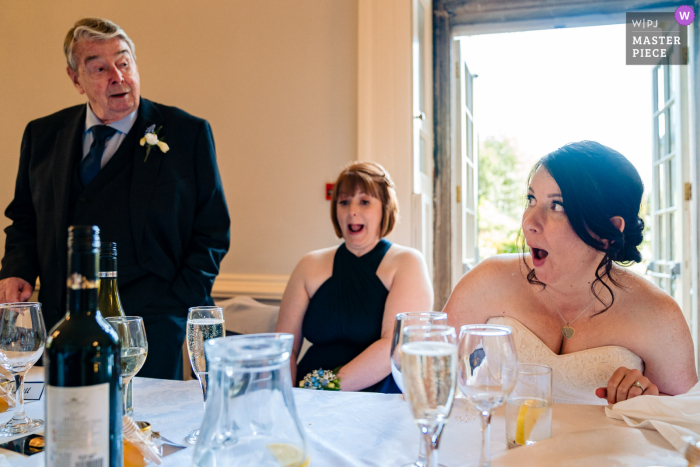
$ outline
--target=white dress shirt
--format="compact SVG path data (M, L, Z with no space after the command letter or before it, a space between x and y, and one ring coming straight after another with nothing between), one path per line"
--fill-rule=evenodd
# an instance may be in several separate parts
M137 114L137 109L120 120L107 125L118 131L110 138L106 142L101 161L101 167L102 169L115 153L131 129L135 122ZM93 139L93 133L90 131L93 126L103 124L101 120L95 115L88 102L87 107L85 127L83 138L83 158L85 158L89 152Z

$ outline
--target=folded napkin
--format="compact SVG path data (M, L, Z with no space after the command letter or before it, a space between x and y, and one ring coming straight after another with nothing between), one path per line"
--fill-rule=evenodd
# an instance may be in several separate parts
M684 452L687 443L681 439L685 436L700 437L700 383L698 383L685 394L674 396L641 396L615 404L611 407L606 407L606 415L611 418L625 421L630 426L639 428L656 430L672 445L680 452Z

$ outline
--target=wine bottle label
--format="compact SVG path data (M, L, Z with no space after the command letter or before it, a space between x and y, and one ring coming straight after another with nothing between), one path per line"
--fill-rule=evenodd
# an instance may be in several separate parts
M117 276L117 272L115 271L110 271L106 272L104 271L100 271L98 277L103 278L116 278Z
M108 467L110 458L109 447L109 383L78 387L61 387L46 385L46 467Z
M67 283L67 287L74 290L81 289L94 289L98 288L98 282L96 281L90 280L80 274L76 272L72 274L68 277Z

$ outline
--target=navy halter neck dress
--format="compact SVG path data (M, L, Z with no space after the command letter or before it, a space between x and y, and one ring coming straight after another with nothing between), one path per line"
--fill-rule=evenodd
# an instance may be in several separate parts
M359 257L349 252L344 243L335 252L332 276L321 286L310 300L302 325L302 335L313 344L299 363L297 369L297 382L310 372L316 369L332 370L348 363L381 337L382 322L388 291L376 274L377 269L387 251L392 245L389 241L382 239L371 251ZM400 393L390 373L386 378L363 390L369 392Z

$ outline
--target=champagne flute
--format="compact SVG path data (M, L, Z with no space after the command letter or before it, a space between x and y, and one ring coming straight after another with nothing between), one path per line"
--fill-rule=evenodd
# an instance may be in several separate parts
M432 325L434 324L447 325L447 313L434 311L432 312L410 312L398 313L395 318L395 322L391 350L390 354L391 358L391 367L392 375L399 389L404 393L403 384L403 379L401 373L401 365L400 348L403 343L403 336L402 332L405 327L417 325ZM409 464L403 467L409 467L414 464ZM419 463L414 465L420 466Z
M490 421L494 409L504 403L507 396L512 392L517 380L517 358L511 328L507 326L491 325L466 325L461 328L459 343L459 374L458 383L461 390L467 399L481 414L482 426L482 441L479 467L490 467Z
M0 305L0 364L13 375L15 382L15 392L16 406L12 419L0 427L0 436L12 436L18 434L29 433L44 426L44 421L39 419L31 419L26 416L24 408L24 378L27 372L43 353L46 337L46 331L41 309L41 303L7 303Z
M403 342L403 330L408 326L418 325L447 324L447 314L443 312L405 312L396 314L390 355L392 376L399 389L404 393L403 380L401 370L401 354L400 349ZM424 439L422 435L420 439L418 459L413 463L405 465L401 467L423 467L425 464L425 455L426 449L424 445Z
M441 433L450 413L454 399L458 365L458 357L455 328L443 325L431 325L427 326L411 326L404 328L401 355L402 372L405 392L410 401L414 418L423 436L426 450L425 467L438 467L438 450Z
M148 351L148 345L146 337L145 329L142 317L130 316L105 317L105 320L115 329L120 339L121 345L121 370L123 394L123 413L127 415L127 393L126 388L133 378L140 370L145 362Z
M207 386L208 364L204 350L204 341L224 336L224 322L223 311L221 307L211 306L189 307L187 325L187 345L191 366L198 380L203 393L203 400L206 404L207 396ZM190 432L186 437L186 441L192 444L196 443L199 433L199 428Z

